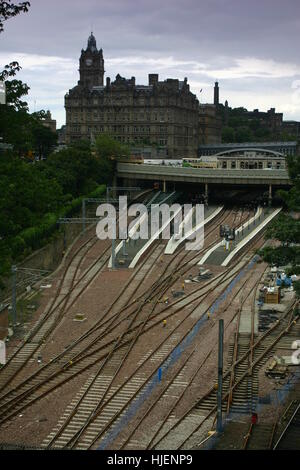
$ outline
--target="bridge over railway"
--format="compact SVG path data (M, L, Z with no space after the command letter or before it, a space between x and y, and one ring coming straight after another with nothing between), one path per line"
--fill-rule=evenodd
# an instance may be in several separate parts
M291 184L287 170L283 169L248 169L244 170L232 169L214 169L186 167L174 167L163 165L154 165L123 163L118 163L117 168L117 178L125 180L136 181L147 181L151 180L155 182L159 181L163 183L164 191L167 182L195 183L204 184L205 189L205 193L208 197L208 185L211 184L249 186L264 186L268 188L269 192L269 199L272 199L272 186L285 187Z

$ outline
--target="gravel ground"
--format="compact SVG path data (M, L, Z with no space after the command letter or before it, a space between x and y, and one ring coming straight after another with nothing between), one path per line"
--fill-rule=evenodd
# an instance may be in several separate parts
M43 347L42 352L43 361L49 360L73 340L79 336L99 319L113 300L118 297L120 290L132 275L132 271L121 269L117 271L112 271L105 269L96 278L65 316ZM0 431L0 441L32 445L39 445L55 425L65 408L88 377L94 371L92 369L77 377L43 399L3 426ZM232 294L228 300L228 308L219 312L217 316L207 321L197 337L197 342L193 344L195 351L187 369L186 378L190 377L197 366L204 358L208 350L216 344L218 326L216 319L223 317L228 326L225 335L225 361L235 324L231 320L236 311L238 304L238 298L234 299ZM136 359L127 361L116 383L120 383L135 370L136 363L145 353L149 348L153 349L163 338L171 327L177 324L189 307L173 315L167 323L167 328L158 325L137 341L130 356ZM200 396L216 382L216 357L217 351L215 346L214 352L204 364L200 374L184 397L179 410L176 410L176 415L180 416L196 398ZM157 280L159 275L170 258L162 256L134 295L138 294ZM56 274L56 279L51 288L43 293L40 306L32 321L32 325L54 294L59 277L63 271L63 266ZM81 272L105 247L104 243L98 242L81 265ZM166 402L165 407L152 415L146 429L150 429L151 422L155 423L167 411L169 403ZM33 372L39 367L35 361L26 366L19 377L24 377ZM216 296L216 290L203 300L200 311L204 311ZM180 331L181 335L188 330L196 319L191 317ZM74 318L77 313L83 313L86 318L85 322L74 322ZM188 293L197 288L194 284L185 284L185 292ZM180 279L175 282L173 289L180 290L184 279ZM222 272L222 268L216 266L211 269L214 274ZM198 274L198 268L193 268L185 276ZM16 346L16 341L10 341L10 351ZM155 391L149 402L157 396L159 389ZM166 294L171 299L173 294L168 290ZM132 420L126 431L135 424ZM158 313L165 304L159 304ZM171 369L166 379L172 375ZM72 253L77 248L73 246ZM210 239L215 238L215 233Z

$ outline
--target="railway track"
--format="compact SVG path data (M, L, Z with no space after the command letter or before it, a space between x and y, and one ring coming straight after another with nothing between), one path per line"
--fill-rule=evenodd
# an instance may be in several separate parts
M62 276L59 282L55 296L49 303L45 311L40 317L29 333L25 337L23 342L9 358L5 365L0 371L0 401L3 394L2 393L24 367L32 358L37 356L38 352L47 338L52 334L55 329L60 323L64 316L71 308L95 278L103 269L106 265L109 258L110 244L106 244L107 246L101 254L78 276L82 264L88 254L99 241L97 237L93 234L78 247L68 260ZM52 279L50 274L49 279Z
M87 242L83 243L71 258L67 265L59 284L58 290L46 311L42 314L30 333L25 338L21 345L9 358L6 364L0 369L0 384L1 390L0 401L4 390L30 360L33 356L37 354L44 342L59 324L65 314L82 294L91 282L104 267L108 261L109 245L103 252L84 272L76 282L75 280L82 261L88 252L94 245L93 241L90 238ZM76 264L74 272L69 283L65 287L65 281L74 260ZM67 293L61 293L66 287ZM78 254L83 250L83 254Z
M170 448L170 446L174 446L175 441L182 440L182 436L186 435L187 431L191 432L207 412L215 407L217 396L217 391L214 386L212 388L209 394L206 394L192 409L190 413L188 413L184 419L175 419L176 411L189 387L191 387L196 377L199 373L205 363L211 355L215 347L215 345L205 357L203 361L192 376L186 387L177 398L169 412L162 423L156 430L150 441L147 445L147 448ZM242 291L243 293L244 299L234 313L234 314L225 326L225 331L233 321L240 316L241 308L247 299L248 295L253 289L253 283L251 286L251 272L250 275L246 277L235 295L236 298ZM174 434L170 436L173 425L177 435L174 442ZM230 301L228 308L231 309L231 303ZM230 382L230 376L226 379ZM224 408L226 411L226 404L224 404ZM183 427L184 432L180 431Z
M146 385L152 375L178 345L183 340L182 335L178 330L182 331L184 321L188 319L192 313L196 311L201 302L197 302L192 311L185 314L185 318L179 323L167 337L162 340L157 348L153 351L150 350L146 356L139 364L132 377L128 378L112 395L107 397L105 404L99 409L99 402L97 406L90 417L95 424L94 428L98 430L91 441L92 431L89 432L89 436L84 439L77 448L89 448L101 437L108 431L108 425L112 424L125 409L132 400L139 399L137 392L141 392L142 387ZM68 420L67 420L56 434L54 434L50 443L51 445L55 444L59 446L63 444L74 446L77 442L77 438L66 442L66 436L70 435L70 430L69 426L74 429L74 416L76 417L77 413L74 415L74 409ZM124 397L130 387L133 391L135 386L137 389L133 395L124 403ZM83 398L88 405L90 401L89 398L89 392ZM92 424L89 422L84 424L84 430L88 427L89 431ZM106 425L103 430L103 424L106 419ZM91 394L92 398L94 394L92 390ZM210 291L217 288L214 286ZM187 334L190 331L188 327ZM102 428L101 433L98 431Z
M254 343L253 347L244 352L243 356L238 359L238 363L234 364L235 368L250 355L252 349L254 348L253 361L248 369L242 372L240 376L236 378L234 383L230 389L235 390L243 381L248 380L249 372L260 366L265 360L282 338L287 335L293 335L295 332L295 328L299 329L299 322L295 322L295 320L291 320L293 307L291 307L283 319L277 323L267 332ZM217 409L216 402L216 390L213 388L193 405L177 423L173 424L169 430L154 443L154 448L161 448L163 439L167 438L171 431L175 432L179 435L183 425L179 428L180 424L187 420L188 423L194 423L193 429L188 432L182 433L183 438L177 444L177 448L188 448L190 439L199 432L206 421L210 419L210 426L214 424L212 418L215 414ZM227 388L223 395L224 411L226 410L226 403L231 390ZM223 377L224 383L226 387L226 382L230 376L232 368L226 371ZM251 398L250 407L252 402L253 397L250 393Z
M125 285L123 289L120 293L119 299L112 303L108 310L103 318L110 312L121 304L123 307L125 303L122 296L127 288L129 294L128 298L130 299L130 294L131 296L134 290L138 290L142 283L145 278L145 274L144 269L145 263L142 263L138 272L133 275L129 282ZM33 335L31 334L29 338L28 337L23 346L29 345L28 346L29 351L28 355L26 350L24 354L22 353L23 348L18 348L21 350L20 355L20 361L18 361L18 370L30 359L37 349L37 345L33 343L32 345L28 342ZM85 339L94 332L97 332L98 328L102 326L103 322L102 319L96 323L88 332L83 335L81 339ZM9 366L14 363L14 360L19 352L18 350L10 359L5 368L3 368L0 374L0 377L4 375L1 375L6 372ZM132 282L134 277L140 280L137 286ZM16 377L16 373L13 369L11 375L11 380ZM129 302L129 306L138 301L143 296L141 295L131 304ZM167 271L170 263L164 268L163 274ZM73 343L72 348L74 348L80 341ZM68 357L67 360L72 360L74 355L72 352L70 359ZM115 318L117 318L120 310L115 314ZM182 262L183 258L180 258L178 264ZM56 302L56 298L52 301L52 305ZM68 349L62 354L68 353L70 349ZM60 359L63 357L60 355L55 359ZM161 253L156 253L158 259ZM41 320L40 324L43 326L43 322ZM1 402L1 395L0 397L0 404ZM5 384L8 385L9 381ZM184 257L187 255L184 253ZM180 253L182 253L182 249Z
M300 446L300 402L298 398L289 402L285 409L278 419L273 423L262 424L264 423L253 424L251 423L243 444L243 450L299 450Z
M93 380L95 381L92 380L92 386L88 387L89 390L93 388L92 387L94 386L94 383L96 388L98 385L97 379ZM109 391L107 394L108 397L109 395L109 393L113 390L113 386L110 386ZM84 370L84 366L82 369L82 365L81 363L80 370L80 371ZM190 263L190 261L189 259L186 263L186 264ZM72 372L74 372L76 367L76 364ZM112 361L109 366L110 367L112 367ZM103 373L101 377L104 379ZM173 274L175 273L171 271L171 274ZM179 264L180 260L181 262L181 258L178 263ZM168 285L168 282L165 284ZM70 374L71 376L72 374L72 373ZM164 288L163 291L165 288L164 286ZM85 360L84 358L83 361ZM171 282L171 279L170 280ZM120 362L119 363L120 365ZM99 407L99 404L98 405Z
M283 425L283 428L280 432L279 436L276 437L274 445L271 444L273 450L300 450L300 400L293 400L288 407L283 416L281 420L281 425Z
M200 380L199 374L207 360L209 359L215 348L215 344L201 361L192 374L188 372L190 358L194 355L194 350L188 355L186 359L171 379L162 390L157 400L150 405L139 420L137 424L133 429L124 442L118 444L118 448L123 449L135 446L140 442L138 447L143 446L143 448L150 448L158 435L162 433L169 424L175 420L175 410L181 402L183 398L188 392L189 388L194 385L196 380ZM161 422L154 426L155 430L150 439L146 439L141 436L144 428L151 429L150 424L147 425L147 419L150 413L153 408L159 409L163 409L166 402L173 404L170 406L167 414ZM238 311L234 311L232 316L225 327L225 332L236 317ZM238 291L241 291L248 280L247 277ZM225 310L233 310L231 301ZM137 433L140 439L131 439ZM189 380L185 378L191 375Z
M47 446L52 445L55 443L60 446L61 445L69 446L71 443L73 448L78 441L78 437L81 435L81 431L77 431L77 437L74 444L74 437L68 440L68 439L72 433L72 430L76 424L74 424L74 409L73 412L69 415L69 419L61 426L60 430L56 430L52 433L50 441L47 441ZM84 441L80 445L78 448L88 448L92 446L96 441L98 439L104 435L107 430L107 426L99 433L95 435L91 442L92 431L90 431L89 437L86 437ZM99 418L95 417L96 409L92 414L93 421L97 421L97 425L95 425L95 429L101 429L101 422L105 421L105 415L101 414ZM159 354L165 355L169 347L174 350L174 344L177 340L175 335L175 342L173 338L169 346L165 339L161 346L165 349ZM118 420L118 416L122 417L120 414L124 409L124 405L121 411L116 408L116 404L111 404L110 412L113 410L115 415L114 418ZM83 398L88 406L89 402L88 395L85 394ZM123 387L126 392L126 387L130 385L128 379ZM106 403L105 409L109 408L108 406L108 402L111 402L111 398L109 398ZM78 417L77 426L81 427L80 426L80 417ZM113 418L111 418L108 424L113 424ZM120 397L118 402L122 404L122 397ZM145 385L149 379L148 377L143 385ZM135 394L132 398L138 399ZM199 304L192 310L195 311ZM88 427L85 423L84 430ZM68 425L72 426L68 430ZM148 358L150 357L146 357L148 363L149 363ZM134 389L134 383L130 386L132 386ZM186 316L189 317L190 313ZM99 414L97 412L97 417ZM215 287L212 289L215 290ZM170 351L167 352L170 354ZM109 411L106 412L109 414ZM83 419L81 416L81 420Z

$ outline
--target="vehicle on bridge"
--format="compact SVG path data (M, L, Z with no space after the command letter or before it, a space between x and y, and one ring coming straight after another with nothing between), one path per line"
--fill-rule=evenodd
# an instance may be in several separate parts
M213 168L211 169L217 168L218 164L217 159L210 159L210 160L198 158L183 158L182 161L182 166L185 167L204 168Z
M285 156L271 150L259 149L242 149L237 150L231 150L217 154L213 156L206 156L190 158L190 157L179 159L151 159L137 158L137 156L127 159L121 161L125 163L138 163L148 165L158 165L174 167L190 167L204 169L242 170L254 169L261 170L286 170L286 163Z

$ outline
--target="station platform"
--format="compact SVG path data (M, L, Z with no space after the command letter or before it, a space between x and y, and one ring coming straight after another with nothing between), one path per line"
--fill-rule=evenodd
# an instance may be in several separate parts
M197 265L204 265L202 264L227 266L233 258L242 248L248 244L250 240L258 234L283 208L272 209L266 208L263 209L259 207L255 215L247 221L242 224L236 231L236 237L234 241L229 242L228 250L224 240L222 240L211 248L201 259Z
M144 214L138 222L130 229L127 240L120 242L116 248L115 253L115 268L134 268L143 254L147 251L154 241L158 239L159 235L168 223L160 227L158 231L150 239L134 239L134 235L139 229L140 225L148 214ZM177 192L166 193L159 191L150 199L146 207L150 210L152 204L173 204L181 194ZM151 219L149 216L148 225L148 231L151 235ZM112 260L111 256L107 267L112 267ZM175 217L175 213L171 218Z
M204 220L196 225L197 221L196 220L196 215L194 210L192 216L193 217L192 226L193 228L179 239L178 239L173 235L169 241L167 245L164 254L173 254L180 245L192 235L207 224L209 222L221 212L224 206L204 206ZM186 217L181 224L180 228L184 227L186 221Z

